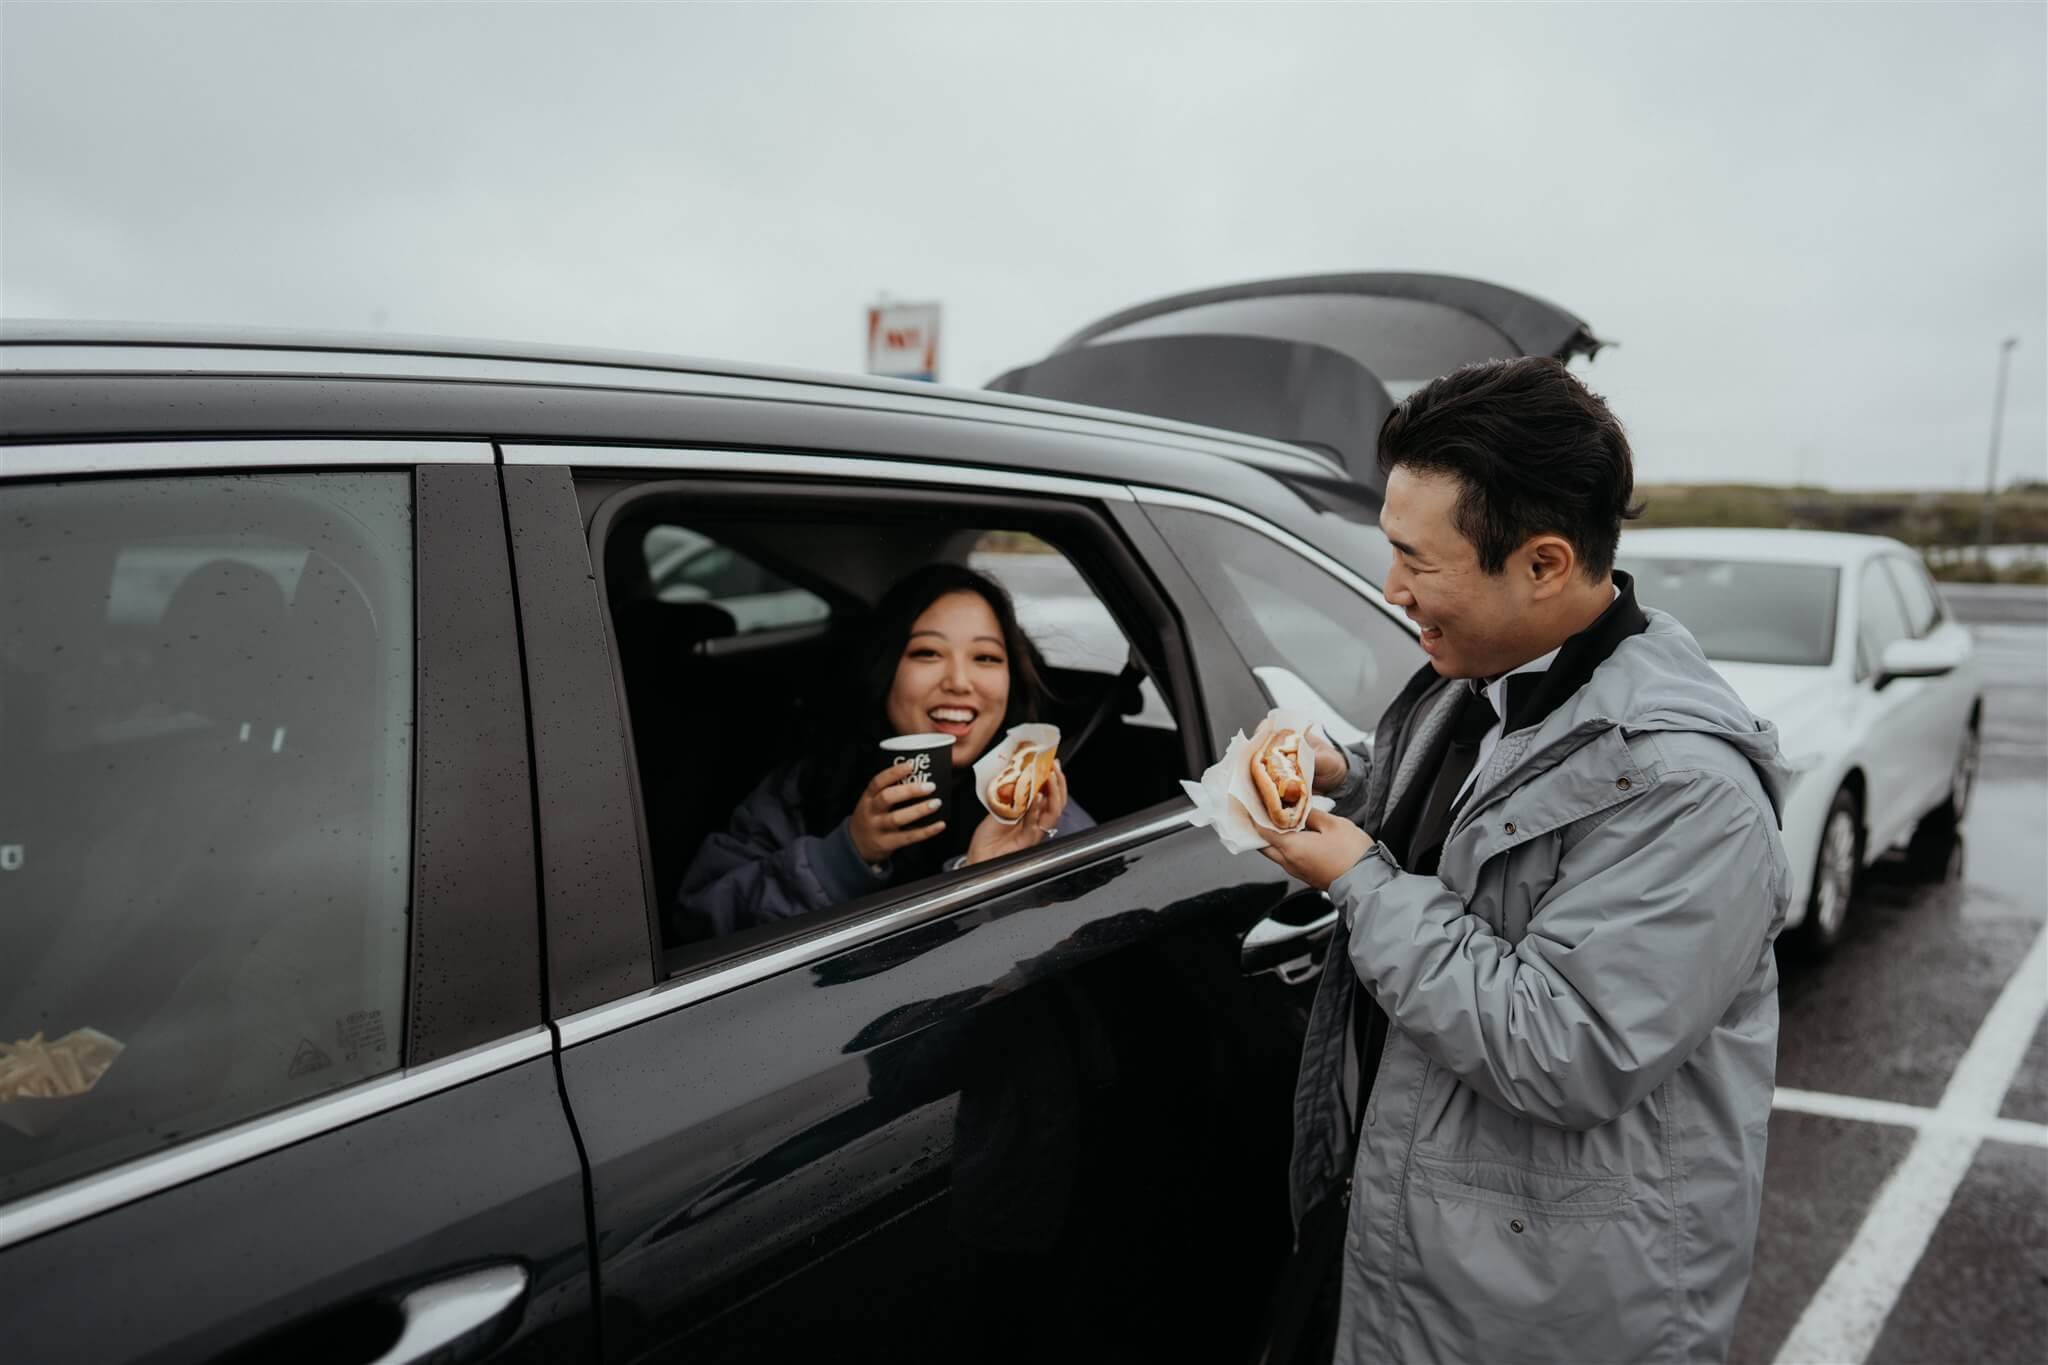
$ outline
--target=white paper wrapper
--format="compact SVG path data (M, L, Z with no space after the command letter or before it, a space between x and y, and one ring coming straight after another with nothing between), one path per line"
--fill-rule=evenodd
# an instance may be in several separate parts
M0 1104L0 1123L28 1137L38 1137L55 1129L100 1081L126 1046L95 1029L81 1027L59 1042L82 1036L103 1045L113 1053L106 1066L87 1080L84 1092L58 1097L19 1097Z
M1304 732L1301 754L1304 771L1312 775L1317 734L1306 715L1277 708L1264 719L1250 739L1240 731L1234 736L1222 759L1205 771L1199 784L1183 780L1181 786L1197 808L1189 823L1214 829L1227 851L1233 855L1269 846L1271 838L1294 832L1279 829L1266 818L1263 804L1250 777L1249 766L1251 751L1275 729L1297 728ZM1329 810L1334 803L1326 796L1315 796L1310 803L1313 809Z
M995 782L1019 745L1027 743L1039 745L1055 758L1062 733L1056 725L1031 723L1013 727L1002 740L973 765L976 795L990 815L1001 824L1013 826L1021 821L1004 818L993 810L990 793Z

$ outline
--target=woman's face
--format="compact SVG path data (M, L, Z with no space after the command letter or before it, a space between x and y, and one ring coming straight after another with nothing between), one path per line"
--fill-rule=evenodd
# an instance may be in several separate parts
M955 767L968 766L986 752L997 735L1006 714L1010 680L1008 655L998 620L986 600L978 593L956 590L937 599L917 617L898 663L886 703L886 717L897 734L943 732L956 737L950 757Z

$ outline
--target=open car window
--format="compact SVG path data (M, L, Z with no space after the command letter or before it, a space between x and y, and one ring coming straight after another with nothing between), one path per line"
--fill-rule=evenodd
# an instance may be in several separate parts
M1190 762L1178 721L1151 675L1166 647L1114 578L1105 594L1110 528L1072 508L963 507L961 498L867 501L669 483L625 488L600 506L591 523L629 716L645 829L644 851L660 916L663 956L675 970L798 931L854 902L887 904L992 857L1028 858L1049 844L986 855L971 839L989 815L962 768L943 836L875 863L857 857L847 822L862 786L886 765L872 751L901 646L877 646L874 610L892 584L921 567L940 563L979 572L1008 594L1044 685L1040 721L1058 726L1070 807L1053 840L1177 799ZM800 631L762 626L738 649L734 586L788 594L788 610L811 612ZM751 575L720 583L706 566L705 593L677 593L651 568L650 545L667 557L720 555L718 572ZM1000 745L1006 717L992 706L984 732ZM1013 679L1022 659L1004 663Z

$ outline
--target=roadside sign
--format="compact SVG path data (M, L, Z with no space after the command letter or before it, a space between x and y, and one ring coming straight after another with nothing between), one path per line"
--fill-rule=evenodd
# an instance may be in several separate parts
M868 311L867 373L878 376L936 382L938 374L939 303L907 303L889 302L871 306Z

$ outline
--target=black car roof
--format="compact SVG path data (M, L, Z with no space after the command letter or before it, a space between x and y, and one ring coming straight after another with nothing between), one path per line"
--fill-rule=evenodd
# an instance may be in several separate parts
M499 440L786 446L811 434L810 447L932 457L939 451L906 449L891 431L993 426L1017 438L1003 463L1061 473L1154 479L1175 463L1197 471L1223 462L1322 480L1343 474L1323 451L1164 419L979 390L621 351L460 339L68 322L0 322L0 441L30 441L310 433L423 437L484 436ZM1057 454L1061 437L1082 437L1088 453ZM823 414L835 414L846 439L831 439ZM953 457L974 461L985 452L958 448Z

